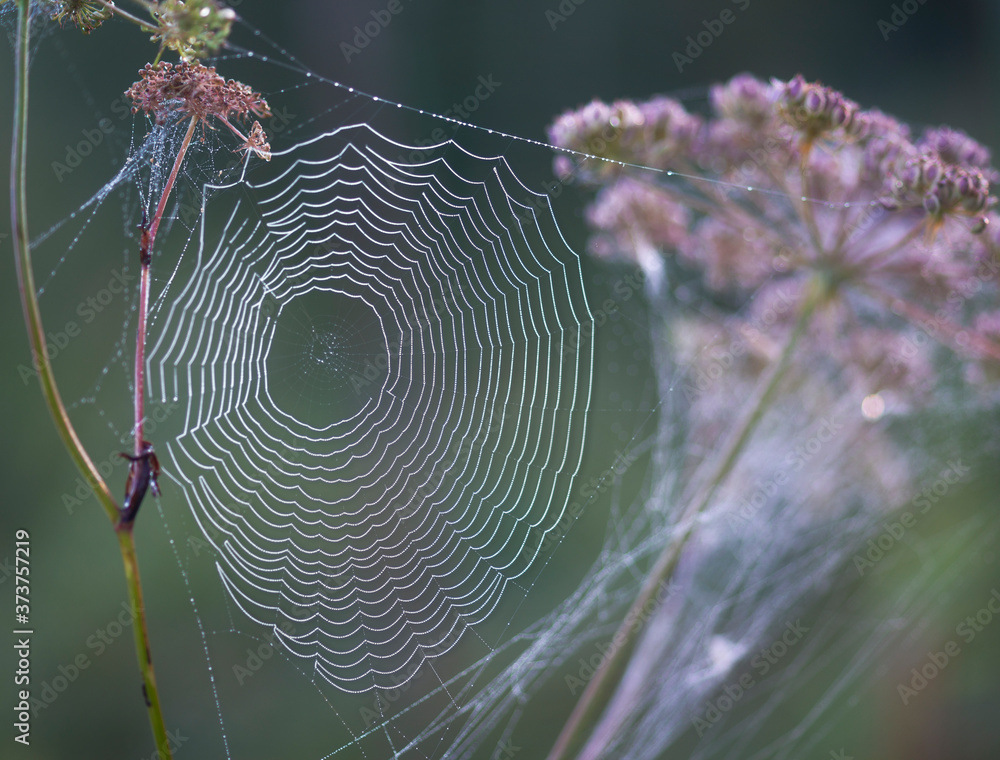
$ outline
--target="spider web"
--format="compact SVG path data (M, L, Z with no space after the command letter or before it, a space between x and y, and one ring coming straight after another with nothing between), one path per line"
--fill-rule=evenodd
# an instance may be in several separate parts
M386 102L318 76L250 30L267 52L235 52L218 63L284 75L267 95L325 104L280 135L271 164L242 163L216 133L204 133L187 163L156 260L147 370L152 398L167 412L154 437L165 468L161 516L195 612L202 683L188 720L204 756L239 757L263 756L265 745L298 757L508 757L530 735L549 741L522 751L542 757L594 663L600 661L640 584L665 543L678 532L673 510L683 486L684 379L649 321L638 287L606 328L594 305L634 273L590 271L559 231L551 197L533 192L518 178L516 158L547 165L547 146ZM856 593L841 571L881 513L864 510L861 485L820 510L796 511L828 494L828 474L855 467L848 444L861 430L852 399L831 398L828 406L857 424L797 476L794 503L779 495L761 508L752 527L726 522L743 489L775 472L782 447L811 433L803 409L791 408L772 423L709 516L657 609L642 621L648 632L590 756L793 757L827 749L822 722L884 651L888 633L845 623ZM150 128L136 118L124 167L76 212L35 240L51 271L41 290L48 301L105 215L126 228L122 261L135 260L135 224L155 202L181 134L176 124ZM112 451L128 438L128 411L113 411L129 393L135 300L127 301L115 343L99 364L97 382L73 412L96 415L107 428ZM814 633L702 739L691 723L799 613ZM803 682L812 683L831 651L848 651L849 670L829 680L796 729L774 746L762 731ZM949 575L916 577L893 617L912 620L965 567L957 562ZM413 123L422 135L441 122L455 127L460 137L417 146L404 139ZM957 555L976 532L987 543L996 526L984 523L951 540ZM247 718L271 694L282 695L260 727ZM268 742L269 726L295 726L300 733ZM808 606L817 596L834 610L826 614ZM621 381L645 370L648 383Z
M401 671L416 672L428 652L443 653L494 610L507 587L526 574L539 553L531 534L545 535L562 518L580 465L592 371L592 346L586 342L565 357L562 348L588 314L579 261L549 224L546 230L514 196L524 194L504 161L466 155L480 171L466 177L441 158L411 167L385 158L392 146L366 125L345 127L274 155L276 178L247 180L214 243L201 236L197 257L176 273L162 302L170 304L153 329L149 362L152 393L180 401L185 430L167 449L200 525L218 552L220 578L243 613L271 629L291 654L308 660L318 676L350 691L399 684Z

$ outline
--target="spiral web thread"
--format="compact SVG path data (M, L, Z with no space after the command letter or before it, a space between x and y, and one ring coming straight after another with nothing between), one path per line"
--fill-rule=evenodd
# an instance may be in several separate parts
M578 260L552 226L541 223L517 199L524 194L503 158L482 159L451 145L473 169L470 178L439 157L421 165L402 165L384 156L397 148L365 125L341 128L275 155L278 176L245 184L248 194L237 195L220 236L203 242L197 259L177 273L148 358L153 392L181 403L185 431L167 450L199 525L212 540L222 582L243 614L272 630L287 651L311 662L317 675L349 692L399 683L399 674L452 647L463 630L483 620L532 564L539 547L528 538L560 522L580 463L592 372L592 342L564 355L567 330L578 330L588 312Z

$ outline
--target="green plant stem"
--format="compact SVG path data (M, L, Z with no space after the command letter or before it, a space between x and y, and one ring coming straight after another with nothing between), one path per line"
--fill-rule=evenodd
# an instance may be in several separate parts
M130 522L116 527L116 533L123 560L133 618L134 643L143 679L143 692L159 758L171 760L172 753L163 717L153 665L137 558L133 533L134 523Z
M30 346L45 401L63 443L80 472L90 485L113 525L117 525L119 514L118 505L80 440L66 412L45 347L44 329L33 276L27 210L27 146L30 21L29 0L18 0L18 41L15 62L15 95L11 163L11 218L17 278ZM116 530L122 555L132 610L138 659L143 676L147 706L156 744L162 758L168 759L172 757L158 696L148 640L148 631L133 537L130 526L128 530Z
M817 277L809 285L796 323L779 357L759 384L743 415L734 427L709 475L699 482L696 474L695 483L696 490L680 517L677 531L662 551L613 639L616 645L588 685L548 756L548 760L568 760L576 756L610 702L625 672L643 628L640 622L648 618L650 608L662 587L671 579L684 549L694 532L697 521L732 470L744 448L770 404L788 368L796 346L817 306L827 296L827 286Z
M18 286L31 350L43 395L61 439L84 478L93 489L99 502L113 523L117 520L118 508L107 485L83 446L69 418L55 380L50 360L46 352L45 335L33 274L27 216L27 167L28 81L30 23L27 0L19 0L19 36L16 60L14 119L12 143L10 190L11 198L11 220Z
M158 27L129 12L124 10L114 3L107 0L97 0L99 4L114 15L121 17L123 19L135 24L145 31L155 33L160 31Z

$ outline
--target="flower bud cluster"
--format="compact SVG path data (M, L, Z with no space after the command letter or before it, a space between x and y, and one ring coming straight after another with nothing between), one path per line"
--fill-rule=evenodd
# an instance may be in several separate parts
M991 203L989 182L978 168L946 164L938 154L929 152L906 161L899 172L892 177L891 196L883 201L888 208L920 204L930 216L939 219L947 214L975 216L979 219L973 229L979 233L986 227L987 220L983 213Z
M807 83L801 75L797 75L783 86L778 101L778 112L787 123L803 134L808 141L841 129L846 135L856 137L864 136L870 128L869 120L856 103L835 90L817 83Z
M216 0L156 0L142 3L152 18L152 23L127 14L127 18L153 33L151 39L165 49L173 50L184 60L192 60L216 53L226 42L237 14ZM61 24L68 21L85 33L90 33L113 15L111 5L87 0L42 0L41 4L53 19ZM8 0L0 0L1 5Z

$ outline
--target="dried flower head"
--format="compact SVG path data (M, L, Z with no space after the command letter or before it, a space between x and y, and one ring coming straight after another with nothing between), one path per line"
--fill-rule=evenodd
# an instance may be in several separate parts
M176 115L193 117L205 123L211 118L218 119L242 141L240 149L254 153L265 160L270 160L270 148L260 121L255 121L249 136L245 135L230 122L231 117L241 120L252 114L262 119L272 114L265 99L246 85L231 79L227 81L217 74L215 68L183 61L175 65L164 61L154 67L151 63L140 71L140 79L124 93L133 101L133 112L143 111L161 125Z
M223 79L213 67L207 67L199 63L182 62L174 65L166 61L155 66L148 64L140 72L140 79L124 93L133 101L133 112L143 111L161 124L175 113L191 115L203 120L213 116L226 121L231 115L242 119L252 113L261 118L271 116L268 105L261 95L242 83Z
M176 51L185 60L199 58L215 52L225 43L237 14L231 9L213 0L163 0L157 4L154 15L160 30L152 36L153 41L160 41L161 47Z

